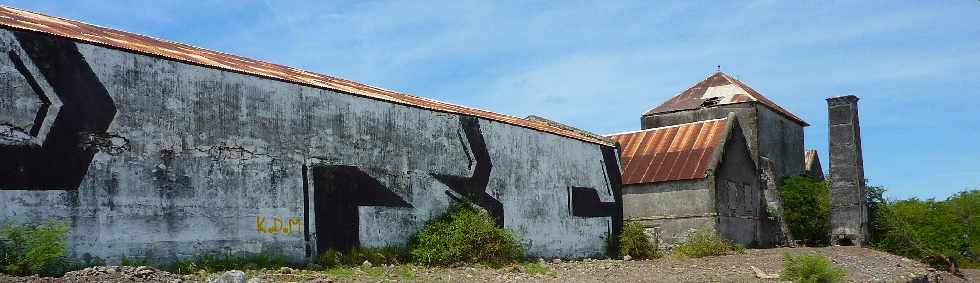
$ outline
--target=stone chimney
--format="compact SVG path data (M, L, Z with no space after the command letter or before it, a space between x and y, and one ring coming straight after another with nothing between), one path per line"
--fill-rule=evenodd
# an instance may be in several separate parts
M830 217L831 231L830 240L832 245L863 245L867 237L867 208L865 197L866 192L857 105L858 97L851 95L827 98L829 117L829 157L830 175L828 180L830 193Z

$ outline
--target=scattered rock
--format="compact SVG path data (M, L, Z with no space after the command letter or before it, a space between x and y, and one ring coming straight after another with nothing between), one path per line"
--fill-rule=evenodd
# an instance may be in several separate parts
M785 253L813 253L835 258L841 267L849 271L847 280L858 282L893 282L897 281L926 282L980 282L976 280L962 279L941 270L930 269L928 265L881 252L854 247L812 248L801 247L793 249L784 248L753 250L744 255L698 258L666 258L642 261L632 257L631 262L609 259L562 260L562 264L552 264L553 258L543 259L535 258L533 262L546 263L553 274L531 274L526 269L527 265L517 264L498 269L477 265L457 265L453 267L433 267L411 266L411 275L402 275L401 271L404 266L383 265L386 276L383 280L490 282L514 282L545 281L572 282L626 282L649 281L652 277L657 282L727 282L778 281L776 274L766 273L780 270ZM91 282L142 282L159 283L208 282L272 282L276 280L303 282L335 282L325 273L306 272L293 268L291 275L283 275L281 269L247 271L248 277L245 272L235 271L215 274L210 278L173 274L155 268L99 266L71 272L60 278L45 278L36 276L14 277L0 274L0 282L56 282L60 283ZM375 282L382 280L373 271L373 265L371 270L360 265L352 268L353 274L343 279L358 282ZM250 276L255 271L261 275ZM301 273L308 276L294 276Z
M244 283L246 275L243 271L237 270L230 270L218 277L208 280L208 283Z
M295 271L292 268L283 266L285 267L281 267L279 271L282 274L291 274Z
M373 266L371 262L367 260L366 260L360 265L363 267L371 267Z
M623 255L623 260L626 261L632 260L632 257L629 255L625 255L624 257Z
M148 277L156 272L157 270L151 267L144 266L140 266L135 269L135 276L143 278ZM115 272L111 269L109 269L109 272Z
M756 277L762 279L775 279L779 278L779 274L768 274L764 272L760 269L754 266L750 266Z
M562 260L560 258L556 258L552 260L553 265L554 264L558 264L562 263Z

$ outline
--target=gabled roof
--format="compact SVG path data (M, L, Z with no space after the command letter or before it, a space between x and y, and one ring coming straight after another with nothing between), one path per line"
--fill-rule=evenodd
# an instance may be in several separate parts
M77 41L166 58L171 60L304 85L336 91L348 94L436 111L472 116L492 120L607 146L614 146L606 141L543 123L479 109L471 108L384 89L330 76L201 48L75 21L7 7L0 6L0 26L10 28L44 33Z
M730 115L726 118L717 119L624 133L607 136L620 144L623 185L697 179L702 179L708 176L709 172L715 168L719 154L734 122L734 115Z
M718 71L703 80L658 106L644 113L646 115L695 109L720 105L748 102L758 102L768 107L798 123L805 126L810 125L795 115L741 82L722 72Z

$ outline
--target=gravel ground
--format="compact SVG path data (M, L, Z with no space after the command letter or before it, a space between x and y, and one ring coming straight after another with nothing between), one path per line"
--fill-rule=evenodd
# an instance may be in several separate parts
M138 267L120 266L98 266L76 271L69 272L62 277L54 278L32 276L30 277L12 277L0 274L0 282L107 282L172 282L183 281L193 279L189 276L182 276L159 270L155 268L143 266Z
M655 260L632 261L610 260L554 261L541 264L522 264L498 269L468 266L445 268L418 267L409 265L389 266L365 266L353 268L341 268L318 272L302 270L247 271L244 277L252 282L375 282L398 281L431 282L672 282L776 282L780 280L760 278L776 274L782 270L783 254L815 253L827 256L834 262L847 270L849 282L926 282L921 280L926 279L930 282L980 282L980 270L964 270L965 279L940 271L936 271L921 263L886 253L855 247L828 247L823 248L787 248L747 250L745 254L695 259L686 259L669 257ZM0 282L199 282L218 277L222 274L206 276L182 276L144 267L96 267L69 273L59 278L17 277L6 277L0 274Z

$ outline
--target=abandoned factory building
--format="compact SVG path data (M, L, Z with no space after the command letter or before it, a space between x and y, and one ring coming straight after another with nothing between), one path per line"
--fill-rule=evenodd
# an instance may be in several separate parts
M718 70L701 81L643 114L641 118L641 129L647 129L726 117L730 113L735 113L744 129L744 133L754 161L759 162L762 157L774 162L776 179L781 180L786 177L799 175L803 172L804 158L804 127L809 125L798 117L743 83Z
M743 83L721 71L717 71L641 116L641 131L608 136L620 143L624 186L624 214L628 221L638 221L668 244L682 240L693 229L711 229L732 241L750 246L765 247L786 243L789 234L769 212L780 208L777 188L784 178L803 174L805 165L812 170L821 170L815 155L804 161L804 127L809 125L798 117Z
M609 136L623 147L622 158L624 215L631 221L637 221L646 227L654 227L661 240L668 244L682 241L691 228L708 228L737 243L749 246L770 245L772 240L758 230L766 228L764 206L755 164L751 157L739 121L733 113L728 117L613 135Z
M584 257L604 254L607 236L618 234L622 220L619 161L614 142L535 119L525 119L431 100L319 74L176 43L11 8L0 8L0 165L0 222L39 223L50 218L69 222L68 253L74 258L97 257L112 263L125 256L154 255L159 262L214 252L232 255L271 252L304 262L324 250L401 245L428 220L438 216L456 199L466 199L485 209L526 247L529 257ZM735 118L710 122L729 131ZM794 131L802 122L788 118L787 131ZM763 148L782 154L784 148ZM758 116L783 114L758 111ZM753 131L750 149L757 143ZM740 116L738 121L758 122ZM797 150L794 143L784 150Z

